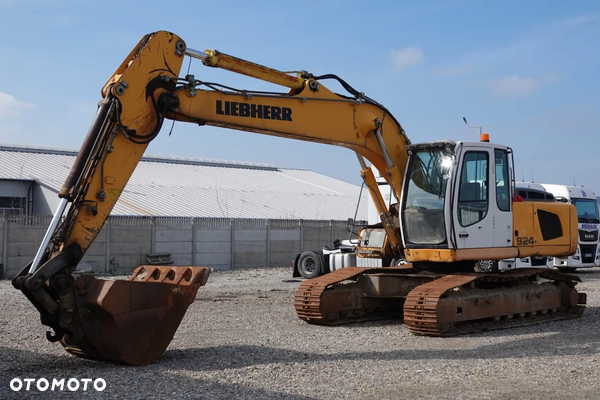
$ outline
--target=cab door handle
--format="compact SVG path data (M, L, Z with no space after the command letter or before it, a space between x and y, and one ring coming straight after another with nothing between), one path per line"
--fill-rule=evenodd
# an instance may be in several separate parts
M470 235L467 233L462 232L464 233L459 233L459 238L466 238Z

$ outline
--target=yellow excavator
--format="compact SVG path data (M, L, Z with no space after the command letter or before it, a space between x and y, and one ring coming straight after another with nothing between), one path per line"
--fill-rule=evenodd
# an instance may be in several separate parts
M581 316L585 308L586 296L575 289L578 278L553 271L529 269L497 273L481 272L497 259L533 256L561 256L574 254L577 244L577 215L572 204L514 201L514 171L511 148L484 140L477 142L444 141L412 145L399 122L386 108L333 75L315 76L307 72L285 73L218 52L193 50L174 33L160 31L145 35L103 87L97 113L59 195L61 202L34 259L11 281L39 311L42 324L49 326L48 340L61 343L68 352L81 357L140 365L155 362L167 347L200 286L206 283L210 269L206 267L166 266L140 266L128 280L105 280L73 271L102 228L149 143L159 134L164 118L346 147L356 153L361 168L360 172L381 216L381 226L363 229L357 257L403 260L383 268L347 267L302 283L293 299L298 317L312 324L335 324L401 314L413 334L442 336ZM205 66L220 68L286 87L286 93L242 90L180 74L185 55L202 61ZM383 173L398 202L388 209L367 160ZM338 95L322 85L325 80L336 80L348 93Z

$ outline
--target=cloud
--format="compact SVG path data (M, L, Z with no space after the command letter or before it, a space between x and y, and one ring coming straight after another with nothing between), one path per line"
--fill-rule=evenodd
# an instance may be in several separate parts
M487 83L492 93L499 95L507 95L509 96L529 93L535 91L539 85L538 81L529 77L520 77L517 75L512 75L499 78L490 79Z
M538 90L543 83L554 83L558 82L558 78L555 74L547 73L537 78L529 77L522 77L517 75L513 75L490 79L482 82L483 86L488 88L493 94L501 96L515 96L522 95L534 92Z
M400 70L410 66L415 65L421 64L424 60L423 52L420 48L414 47L407 47L400 50L391 50L389 53L389 57L395 70Z
M434 70L434 74L437 75L441 76L448 75L459 75L466 74L470 73L474 71L474 67L464 64L466 65L461 65L450 67L441 67Z
M590 14L576 17L568 18L560 20L548 26L554 28L567 28L574 27L585 24L589 22L592 22L600 18L600 12L595 14Z
M23 111L34 107L34 105L30 103L23 102L18 100L13 96L9 94L0 91L0 118L6 118L18 115Z

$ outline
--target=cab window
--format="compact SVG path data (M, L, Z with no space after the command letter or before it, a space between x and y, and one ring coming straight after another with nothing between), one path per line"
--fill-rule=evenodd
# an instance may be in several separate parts
M495 157L495 170L496 174L495 179L496 200L499 211L510 211L510 189L509 184L510 180L508 174L508 157L507 152L503 150L495 149L494 153Z
M486 217L488 210L488 173L487 171L489 158L487 152L472 151L464 154L460 183L458 206L458 218L461 226L466 227L474 224L482 220Z

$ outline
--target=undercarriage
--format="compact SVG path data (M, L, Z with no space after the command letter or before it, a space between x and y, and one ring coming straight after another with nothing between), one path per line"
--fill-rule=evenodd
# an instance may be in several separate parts
M449 336L473 332L508 328L577 317L581 316L585 310L586 294L578 292L575 287L580 278L546 269L530 269L496 273L460 272L444 273L415 267L411 263L397 267L377 268L349 267L303 282L295 294L295 307L298 317L312 324L333 325L385 318L402 318L412 334L430 336Z

